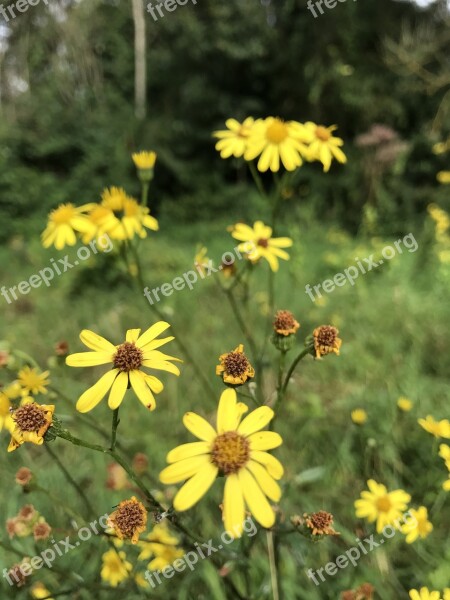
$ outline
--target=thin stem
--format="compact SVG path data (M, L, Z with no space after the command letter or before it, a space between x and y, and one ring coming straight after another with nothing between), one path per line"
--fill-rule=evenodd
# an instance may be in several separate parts
M86 507L88 516L95 515L95 510L84 491L80 486L73 478L69 472L59 458L53 451L48 444L44 444L45 448L50 455L56 463L66 479L71 486L75 489L82 499Z
M273 538L273 531L267 531L266 534L270 569L272 589L272 594L273 600L280 600L278 588L278 582L276 561L275 554Z
M248 162L249 168L255 183L259 192L264 199L268 199L268 195L266 191L262 182L261 178L258 173L254 163L251 161L252 162Z
M289 382L295 369L300 361L311 352L311 347L307 346L304 350L302 350L299 354L294 360L288 370L284 383L281 388L281 395L283 396L285 393Z
M112 429L111 436L111 446L109 450L114 451L116 446L117 430L118 426L120 422L119 417L119 407L113 411Z
M148 202L149 182L142 182L142 187L141 202L142 206L147 207Z

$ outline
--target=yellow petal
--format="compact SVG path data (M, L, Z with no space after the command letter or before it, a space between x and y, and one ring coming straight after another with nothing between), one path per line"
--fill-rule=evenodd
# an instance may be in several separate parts
M228 476L227 475L224 492L224 500L223 515L225 530L232 535L236 537L241 537L243 529L243 523L245 519L245 510L244 499L238 477L236 474L232 474Z
M128 386L128 375L122 371L116 378L112 384L108 401L108 405L110 409L114 410L118 408L122 402Z
M111 352L113 355L116 351L116 347L110 342L101 336L89 330L83 330L80 334L80 339L86 346L95 351L106 352Z
M136 342L140 334L141 329L131 329L126 331L126 342Z
M93 352L85 352L72 354L66 357L66 365L74 367L81 367L96 366L113 362L111 353L101 352L95 351Z
M250 511L261 525L266 528L272 527L275 521L275 515L273 510L258 484L257 483L254 478L246 468L244 468L239 471L238 476L241 488L243 492L245 501Z
M145 378L145 374L137 370L129 371L130 382L133 389L138 398L147 409L151 411L155 409L156 405L155 399L152 393L146 383Z
M167 484L175 484L190 478L199 471L211 464L210 461L209 455L201 455L178 461L168 466L160 473L159 478L162 483Z
M173 463L182 460L190 458L196 456L209 453L211 448L211 444L207 442L202 441L200 442L194 442L181 445L175 448L169 452L166 459L168 463Z
M234 389L228 388L221 395L218 408L217 419L217 432L220 433L234 429L238 418L237 409L236 411L237 396Z
M281 495L281 488L276 482L269 474L267 470L260 464L254 461L250 460L246 466L255 478L257 482L261 488L264 494L274 502L279 502Z
M248 438L250 444L251 450L269 450L277 447L282 444L282 438L278 433L274 432L266 431L255 433Z
M163 383L156 377L154 376L149 375L145 375L145 381L146 383L152 391L152 392L157 394L163 391L164 387Z
M141 349L145 351L149 351L154 350L166 344L175 339L174 336L167 336L169 337L156 339L148 343L143 347Z
M266 452L256 451L251 451L251 459L252 459L264 465L269 473L273 478L278 480L282 477L284 473L284 469L281 463L275 457L270 454Z
M189 412L184 415L183 419L183 423L185 426L193 435L201 440L209 442L213 442L216 438L217 434L213 427L202 417L195 413Z
M155 339L159 335L171 326L168 322L160 321L149 328L139 337L136 343L137 347L143 348L147 344Z
M142 363L142 366L153 369L158 370L169 372L177 376L181 375L180 374L180 370L176 366L171 363L167 361L144 360Z
M244 435L250 435L262 429L270 422L274 415L274 411L270 408L266 406L261 406L255 410L250 413L241 423L238 428L238 432Z
M177 511L184 511L189 509L203 497L212 485L218 473L218 468L211 463L208 463L190 479L182 487L175 496L173 503L174 509Z
M98 382L81 395L77 403L76 408L79 412L84 413L93 409L104 397L111 386L118 373L118 369L113 369L102 376Z

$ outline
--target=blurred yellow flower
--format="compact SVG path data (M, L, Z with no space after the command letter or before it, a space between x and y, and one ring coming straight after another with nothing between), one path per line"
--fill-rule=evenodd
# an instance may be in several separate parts
M411 600L440 600L440 591L429 591L427 587L422 587L419 591L414 589L409 591L409 595Z
M407 522L402 525L400 530L406 537L406 543L411 544L419 538L425 539L433 529L433 525L428 519L428 512L426 507L422 506L416 510L417 509L410 509Z
M47 248L54 245L57 250L63 249L66 245L73 246L76 244L76 232L85 234L91 232L95 229L93 225L85 215L85 207L75 207L72 203L60 205L49 214L47 226L41 236L43 247Z
M276 458L266 452L282 444L282 437L277 433L270 431L261 431L274 417L274 411L265 405L251 412L241 423L242 415L248 410L245 405L237 402L236 390L228 389L222 393L218 408L216 430L201 416L191 412L186 413L183 419L184 426L201 441L180 445L167 454L168 466L160 474L161 482L168 485L186 481L176 495L173 501L175 511L187 511L204 496L219 475L224 475L225 481L223 508L223 517L225 529L234 537L242 536L246 506L263 528L271 528L275 522L275 512L266 497L275 503L280 500L281 490L277 482L283 475L283 467Z
M38 368L26 366L18 372L18 381L22 388L22 395L26 395L31 394L35 395L39 393L46 394L47 392L47 388L50 382L48 379L49 371L46 371L39 373Z
M158 221L149 214L149 209L139 204L135 199L128 196L123 188L112 187L104 190L102 194L102 201L101 205L111 210L117 218L116 228L108 229L108 233L111 238L122 241L128 239L132 239L136 235L144 239L147 235L146 228L156 231L159 229Z
M444 490L445 491L450 492L450 475L449 473L449 478L444 482L442 486Z
M439 456L443 458L445 462L447 468L450 472L450 447L446 444L441 444L439 447Z
M292 171L299 167L303 164L302 155L307 155L307 146L304 144L310 142L310 135L302 124L292 121L286 121L273 117L269 117L263 120L258 120L253 125L244 156L245 160L250 161L260 156L257 166L259 171L264 172L269 169L273 172L278 172L280 168L280 160L287 171Z
M126 555L124 551L119 552L113 549L112 549L103 554L102 561L101 578L114 588L129 577L132 570L132 564L126 560Z
M438 155L443 154L450 150L450 138L445 142L441 142L434 144L432 150L435 155Z
M365 518L371 523L376 521L376 530L380 534L385 526L390 525L398 527L395 523L396 520L401 518L406 509L408 504L412 497L401 489L390 492L388 492L386 487L372 479L367 482L369 490L361 492L361 498L355 501L356 516L359 518Z
M54 405L40 405L34 402L33 398L26 398L23 405L12 412L11 415L14 425L11 431L11 439L8 448L8 452L12 452L24 443L28 442L38 445L42 445L44 441L43 437L53 422Z
M354 424L361 425L365 424L368 418L367 412L363 409L356 409L351 412L351 418Z
M145 540L141 540L138 544L142 549L137 560L148 560L152 558L148 565L148 570L162 570L164 567L172 565L177 558L181 558L184 554L184 550L179 545L179 539L170 532L165 522L154 526L152 531L146 536Z
M241 123L235 119L231 118L226 121L227 130L214 131L213 136L219 139L215 147L220 153L221 158L226 159L232 156L238 158L243 156L248 146L248 139L253 127L255 121L252 117L248 117Z
M4 429L9 430L10 434L14 426L14 423L11 416L10 411L12 407L10 400L6 394L0 391L0 433Z
M437 438L441 437L443 438L450 439L450 422L446 419L439 421L435 421L432 416L428 415L425 420L424 418L418 419L419 424L424 430L433 435Z
M198 248L194 258L194 265L197 269L203 273L205 272L206 268L209 264L209 259L207 255L208 251L206 247L203 246Z
M313 140L308 148L307 155L309 161L317 160L322 163L324 172L329 172L333 158L344 165L348 160L340 148L344 143L342 139L333 136L333 131L337 129L335 125L327 127L310 122L306 122L304 126L311 136Z
M400 397L397 401L397 405L399 409L405 412L410 412L413 406L413 405L412 401L405 397Z
M266 259L269 263L270 267L274 272L278 271L279 267L278 259L289 260L289 254L281 248L286 248L291 247L293 243L289 237L272 238L272 228L266 225L261 221L255 221L253 228L243 223L238 223L234 225L232 232L232 237L244 243L238 244L238 250L246 254L251 261L255 263L262 258Z
M244 347L241 343L234 351L220 355L219 359L220 364L216 366L216 375L221 376L225 384L232 386L239 386L244 384L248 380L255 376L255 372L244 352Z
M437 174L437 180L442 184L450 184L450 171L442 171Z
M121 226L121 223L114 213L109 207L93 203L88 205L87 206L87 217L95 227L93 229L82 235L82 240L85 245L95 238L98 238L105 233L109 235L115 230Z
M122 344L115 346L100 335L88 330L83 330L80 334L80 339L93 352L84 352L69 355L66 359L66 365L74 367L85 367L113 363L113 368L103 375L97 383L82 394L77 403L77 410L83 413L92 410L104 397L106 393L110 390L108 405L113 410L117 409L122 402L128 388L132 387L136 395L145 407L151 410L155 410L156 404L153 393L157 394L161 392L164 386L158 378L143 371L142 367L169 372L178 376L181 371L169 361L182 361L156 350L174 339L173 336L157 339L160 334L170 327L169 323L161 321L148 328L142 335L140 329L131 329L126 332L126 339Z
M443 600L450 600L450 588L445 588L443 594Z
M157 155L154 151L140 151L140 152L132 154L132 159L135 165L138 169L147 170L154 169L155 164Z
M50 598L50 591L46 588L44 584L40 582L36 582L32 587L30 591L33 599L38 600L45 599L49 600L53 600L53 598Z

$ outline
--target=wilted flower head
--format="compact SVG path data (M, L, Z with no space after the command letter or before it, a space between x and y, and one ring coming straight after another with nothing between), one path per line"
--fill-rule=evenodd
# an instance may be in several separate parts
M15 476L15 479L16 483L24 487L28 485L32 479L33 475L30 469L26 467L21 467L17 472Z
M116 490L120 490L125 489L129 486L129 482L127 474L125 470L122 466L117 463L112 463L107 466L108 474L106 485L108 489Z
M48 429L52 426L54 409L54 405L40 405L31 400L12 412L12 418L14 422L14 427L12 430L10 443L8 447L8 452L14 451L22 444L28 442L38 445L42 445L44 441L44 436Z
M55 354L58 356L64 357L68 354L69 350L69 346L67 342L68 341L62 340L55 344Z
M276 334L287 337L296 333L300 326L294 317L293 313L287 310L281 310L277 311L273 325L274 330Z
M33 534L35 541L38 541L48 539L51 533L52 529L49 525L45 520L46 519L41 518L34 526L33 530Z
M132 465L133 469L138 475L142 475L143 474L147 471L149 463L146 455L142 453L136 453L134 457L133 458Z
M0 367L3 367L8 365L10 359L10 355L9 352L2 350L0 352Z
M342 342L342 340L338 338L339 331L336 327L323 325L315 329L313 333L315 358L319 359L323 356L332 353L339 355Z
M221 376L225 384L232 386L239 386L244 384L248 380L254 377L255 372L244 352L244 347L241 343L234 351L223 354L219 357L220 364L216 366L216 374Z
M121 502L116 510L109 516L109 521L115 532L120 539L130 539L134 545L138 542L139 536L146 529L147 521L147 512L142 503L133 496L132 498Z
M339 535L339 533L334 530L333 525L334 518L332 514L322 510L319 511L314 513L308 514L305 513L304 516L306 526L310 529L313 536L334 535Z

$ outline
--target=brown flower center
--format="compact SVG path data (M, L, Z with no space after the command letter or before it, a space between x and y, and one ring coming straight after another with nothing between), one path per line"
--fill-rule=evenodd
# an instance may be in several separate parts
M45 409L34 403L29 403L17 409L13 414L13 418L21 430L27 432L37 432L48 423L45 415Z
M318 126L315 133L317 138L321 139L320 140L325 142L329 140L331 136L331 134L328 130L328 129L322 126Z
M247 371L249 367L249 362L245 355L241 352L230 352L225 358L224 362L225 364L226 372L234 377L238 377L244 375Z
M337 337L338 331L335 327L331 326L322 326L318 328L316 336L317 341L319 345L333 347Z
M280 310L275 314L274 329L277 330L289 330L295 328L296 324L295 318L291 312L286 310Z
M318 530L323 531L333 524L333 516L329 513L325 511L318 511L318 512L311 514L309 518L313 526Z
M257 242L257 245L264 248L267 248L269 244L268 239L264 238L260 238Z
M147 516L143 506L138 500L128 500L121 502L117 510L111 516L111 520L114 524L114 528L125 538L132 538L136 531L139 529L145 528L147 521Z
M246 438L234 431L228 431L218 436L215 440L211 453L213 463L226 475L235 473L248 462L250 451L249 443Z
M113 358L114 367L123 372L128 372L132 370L136 370L141 367L143 360L143 353L141 349L136 346L134 342L125 342L119 346Z

